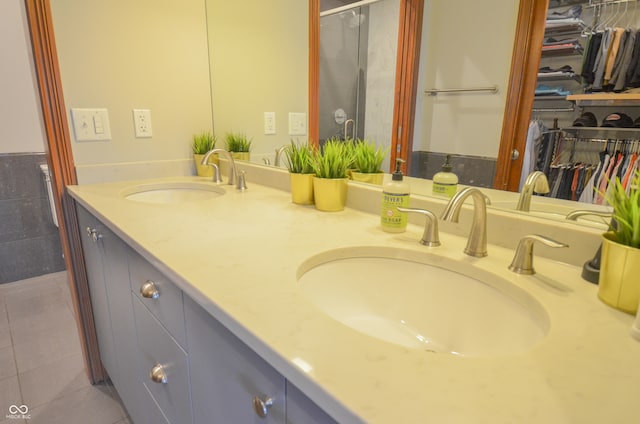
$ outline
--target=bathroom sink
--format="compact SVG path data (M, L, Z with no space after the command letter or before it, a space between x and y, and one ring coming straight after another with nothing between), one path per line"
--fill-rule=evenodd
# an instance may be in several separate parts
M355 247L328 251L310 258L301 265L298 271L298 281L305 296L322 312L345 325L369 336L411 349L463 356L500 356L517 354L529 350L544 338L550 328L547 312L533 297L510 281L462 262L419 252L382 247Z
M208 200L222 195L225 193L223 189L210 183L190 182L163 182L137 185L126 189L120 194L128 200L147 203L159 204L180 203L184 202Z

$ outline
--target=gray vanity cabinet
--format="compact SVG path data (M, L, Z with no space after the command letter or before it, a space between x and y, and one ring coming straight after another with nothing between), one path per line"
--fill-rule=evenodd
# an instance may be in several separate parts
M227 424L244 423L267 424L333 424L333 420L262 358L201 307L139 254L128 246L88 211L78 204L77 210L101 359L134 424Z
M190 368L193 402L194 424L217 423L268 423L272 424L285 422L285 380L280 374L192 300L185 298L185 314L190 360Z
M144 414L142 385L137 362L137 337L133 324L134 320L127 258L132 251L128 246L87 211L79 205L78 209L78 218L82 235L81 239L83 248L96 329L102 362L119 394L130 416L135 423L142 423Z

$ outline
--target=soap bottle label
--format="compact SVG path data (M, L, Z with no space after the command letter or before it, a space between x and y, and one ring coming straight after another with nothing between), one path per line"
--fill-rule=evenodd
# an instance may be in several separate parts
M381 216L381 226L385 229L395 230L399 232L405 229L408 221L407 214L397 210L397 207L408 207L410 198L408 194L394 194L383 192L383 198Z
M432 191L434 195L439 195L446 196L452 198L456 194L457 190L457 184L436 183L434 182L432 187Z

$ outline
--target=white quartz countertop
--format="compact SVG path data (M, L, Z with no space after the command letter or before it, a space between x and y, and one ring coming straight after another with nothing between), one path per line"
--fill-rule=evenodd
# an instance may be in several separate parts
M580 279L581 268L541 258L535 258L536 276L519 276L507 270L514 252L490 244L488 257L479 259L462 254L466 239L441 232L442 247L428 248L418 244L423 228L410 224L405 234L388 234L379 229L379 216L350 209L333 213L318 212L313 206L292 205L289 193L257 184L247 175L249 190L241 193L230 186L221 186L227 193L214 199L159 206L124 199L122 191L141 182L121 182L68 187L70 194L103 221L113 231L169 277L190 296L340 423L638 423L637 401L640 397L640 344L628 335L634 317L606 306L597 299L597 287ZM459 357L408 349L360 333L332 319L312 305L299 288L296 275L300 264L311 256L333 249L352 246L383 246L414 250L428 255L445 256L508 279L539 302L549 315L550 330L542 342L523 354L498 357ZM178 177L156 181L208 181L197 177Z

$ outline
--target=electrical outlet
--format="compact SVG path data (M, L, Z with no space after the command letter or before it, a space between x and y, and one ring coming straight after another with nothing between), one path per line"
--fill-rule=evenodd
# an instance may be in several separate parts
M148 138L152 137L152 131L151 114L149 109L133 109L133 113L135 133L135 138Z
M307 129L306 113L289 113L289 135L306 135Z
M275 135L276 133L276 123L275 112L264 112L264 134L267 135Z

